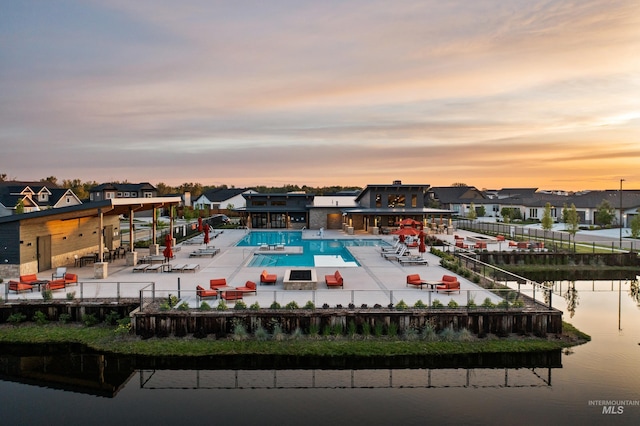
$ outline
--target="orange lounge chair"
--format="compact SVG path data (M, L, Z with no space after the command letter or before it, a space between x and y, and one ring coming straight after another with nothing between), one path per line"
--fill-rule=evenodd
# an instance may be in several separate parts
M216 279L211 279L210 282L210 289L215 290L219 289L221 287L227 287L227 283L225 278L220 278Z
M240 291L244 293L253 293L257 294L257 287L255 282L250 281L246 281L245 285L241 287L236 287L236 290Z
M442 280L442 284L437 286L436 289L438 291L451 292L457 290L460 294L460 284L458 280L455 276L443 275Z
M338 270L334 274L330 275L325 275L325 280L327 287L342 287L343 289L343 278Z
M243 299L243 295L244 293L243 291L233 290L229 290L225 291L221 291L221 298L225 300L236 300Z
M419 274L409 274L411 275L407 275L406 280L407 286L410 285L418 286L421 290L424 284Z
M16 293L29 290L29 291L33 292L33 285L19 282L15 281L9 281L8 286L9 286L8 290L16 292Z
M266 270L263 270L260 276L260 284L276 284L277 280L277 275L275 274L268 274Z
M211 298L217 298L217 290L207 290L201 286L199 284L196 288L196 294L198 299Z

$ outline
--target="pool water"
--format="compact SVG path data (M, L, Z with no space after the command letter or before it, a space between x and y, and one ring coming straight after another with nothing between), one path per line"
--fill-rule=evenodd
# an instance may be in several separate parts
M291 253L281 252L277 253L273 251L262 253L255 253L253 258L247 266L254 267L266 266L281 267L356 267L360 266L356 260L346 248L350 246L389 246L386 241L379 239L316 239L306 240L302 238L302 231L252 231L237 243L237 246L259 246L263 244L302 247L302 253Z

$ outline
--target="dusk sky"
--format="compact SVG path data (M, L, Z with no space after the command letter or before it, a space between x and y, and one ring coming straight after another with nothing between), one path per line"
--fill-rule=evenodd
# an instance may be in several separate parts
M632 0L329 1L255 1L63 0L57 1L1 0L0 27L0 173L19 180L37 180L50 176L99 182L116 181L237 186L299 184L308 186L390 184L393 180L438 186L461 182L481 188L532 187L543 189L616 189L623 177L625 189L640 189L640 1Z

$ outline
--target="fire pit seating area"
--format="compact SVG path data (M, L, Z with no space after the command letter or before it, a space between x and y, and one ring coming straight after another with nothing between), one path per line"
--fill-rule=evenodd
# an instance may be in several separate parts
M265 270L263 270L260 276L260 284L276 284L277 280L277 275L275 274L270 274Z
M19 282L15 281L9 281L8 285L9 287L9 291L13 291L17 293L23 291L33 291L33 285Z
M327 287L339 287L343 288L343 278L338 270L334 274L330 275L325 275L325 280Z
M456 277L448 275L443 275L442 280L442 284L437 286L436 289L438 291L451 292L457 290L460 294L460 284Z

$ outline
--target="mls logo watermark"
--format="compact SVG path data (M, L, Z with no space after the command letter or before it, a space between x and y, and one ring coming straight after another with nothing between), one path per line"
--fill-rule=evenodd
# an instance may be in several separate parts
M589 406L601 406L602 410L601 414L606 415L624 415L626 407L633 406L637 407L640 406L640 401L636 400L590 400L588 403Z

